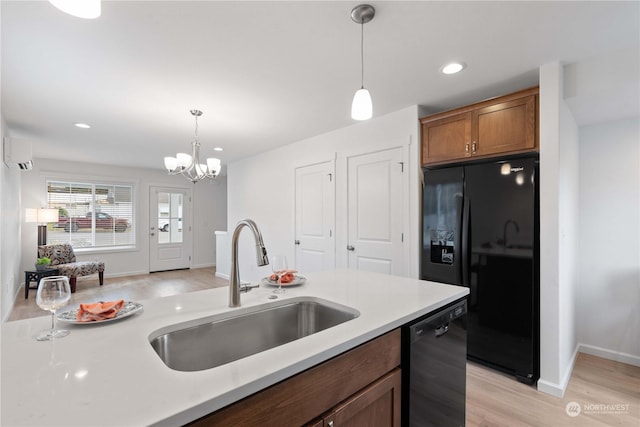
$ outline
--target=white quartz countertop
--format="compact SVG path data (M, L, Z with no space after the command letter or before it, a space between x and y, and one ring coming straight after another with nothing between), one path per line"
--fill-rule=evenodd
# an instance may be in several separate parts
M274 302L268 298L273 288L261 287L241 296L242 308L229 309L227 287L143 301L143 312L115 321L89 325L66 325L72 332L65 338L49 342L37 342L34 337L51 324L48 316L2 324L1 426L108 426L181 425L194 420L339 354L468 294L468 288L354 270L342 270L309 274L304 285L290 288L276 301L303 296L325 299L358 310L361 316L342 324L278 347L218 367L197 372L181 372L170 369L162 362L149 343L149 336L158 329L178 323Z

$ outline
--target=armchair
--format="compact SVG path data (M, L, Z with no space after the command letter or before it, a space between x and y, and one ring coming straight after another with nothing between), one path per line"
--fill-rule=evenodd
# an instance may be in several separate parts
M76 261L76 257L73 248L70 244L57 244L53 245L44 245L38 246L38 253L39 257L47 257L51 259L51 265L59 270L60 274L68 277L72 294L76 290L76 278L79 276L84 276L98 273L100 286L103 286L103 281L105 265L103 261Z

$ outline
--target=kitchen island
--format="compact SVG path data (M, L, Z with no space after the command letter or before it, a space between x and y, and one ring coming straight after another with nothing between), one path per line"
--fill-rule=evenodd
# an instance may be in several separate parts
M356 309L360 314L357 318L297 340L215 368L194 372L175 371L166 366L151 347L149 337L154 331L171 325L235 310L228 307L228 287L142 301L145 311L126 318L101 324L69 325L70 335L54 342L38 342L33 337L50 325L48 316L5 323L2 332L2 386L1 425L6 426L28 425L135 426L139 425L181 425L199 418L319 364L467 295L466 288L354 270L340 270L308 274L305 285L289 288L278 300L304 296L324 299ZM241 296L241 309L270 303L273 287L261 287Z

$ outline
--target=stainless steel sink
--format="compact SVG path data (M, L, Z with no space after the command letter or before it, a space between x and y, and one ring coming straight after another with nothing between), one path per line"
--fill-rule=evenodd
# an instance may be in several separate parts
M154 331L149 338L150 344L167 366L177 371L198 371L215 367L279 346L340 324L359 316L359 312L354 309L322 299L306 297L299 297L213 316L173 325Z

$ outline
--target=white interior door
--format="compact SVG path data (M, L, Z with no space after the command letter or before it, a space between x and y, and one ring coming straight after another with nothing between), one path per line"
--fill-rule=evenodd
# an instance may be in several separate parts
M335 171L334 161L296 168L295 173L295 241L296 269L301 272L308 272L328 270L335 268L335 239L334 235L335 223Z
M403 194L402 177L404 166L402 162L402 147L378 152L349 157L347 166L348 170L348 262L349 268L399 275L404 275L403 250Z
M150 227L149 235L150 241L150 272L187 268L190 268L192 239L190 219L191 215L191 191L187 189L156 187L150 187L150 217L149 221Z

